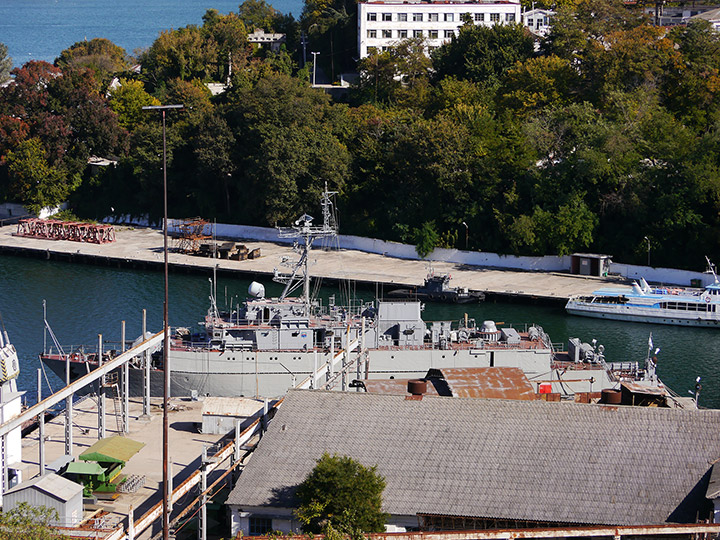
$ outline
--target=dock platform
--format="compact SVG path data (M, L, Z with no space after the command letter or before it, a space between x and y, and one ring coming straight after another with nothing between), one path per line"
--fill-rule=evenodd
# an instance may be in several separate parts
M14 236L16 225L0 226L0 254L8 254L38 257L49 259L121 267L159 269L163 266L163 233L155 229L116 226L116 241L108 244L94 244L60 240L49 240ZM452 285L482 292L491 300L495 299L564 304L571 295L586 294L606 286L628 284L625 280L618 277L600 278L552 272L535 272L488 268L433 261L432 266L436 273L449 273L452 277ZM311 275L329 281L351 281L371 287L412 287L422 284L427 274L428 261L399 259L376 254L344 249L332 250L313 249L310 270ZM292 246L278 243L242 240L249 250L260 248L263 257L238 261L200 257L169 251L169 263L173 271L198 272L209 273L215 266L220 274L227 273L251 277L272 276L283 257L294 257Z

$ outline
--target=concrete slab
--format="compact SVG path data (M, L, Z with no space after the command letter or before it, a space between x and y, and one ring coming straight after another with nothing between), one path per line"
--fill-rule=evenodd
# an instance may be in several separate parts
M17 226L0 227L0 253L14 253L81 262L142 267L161 267L163 263L163 240L161 231L147 228L116 227L116 242L103 245L18 237L13 236ZM586 294L605 286L630 285L627 281L616 277L602 278L556 273L503 270L441 262L432 262L435 273L449 273L452 277L452 285L496 296L561 303L573 294ZM354 281L372 285L381 283L384 287L421 285L427 273L427 262L401 259L351 250L326 251L316 248L311 254L311 275L325 279ZM210 270L217 265L220 272L231 272L249 275L272 275L283 257L295 257L291 246L274 243L242 240L249 249L261 248L262 258L240 261L206 258L171 252L168 261L175 269Z
M162 434L162 399L151 400L152 422L137 422L142 412L142 400L130 400L130 431L128 437L146 445L129 461L121 473L126 476L137 475L146 477L144 487L132 494L121 493L114 501L97 501L97 507L109 513L105 519L107 525L111 527L119 523L126 523L128 511L133 506L135 521L162 499L162 468L163 463ZM173 486L176 487L199 468L203 447L210 447L222 439L222 435L200 434L197 429L202 420L202 402L172 398L169 404L169 450L172 463ZM97 399L90 396L73 407L73 433L74 443L73 456L77 456L98 441ZM46 442L45 447L46 463L50 463L64 455L64 413L45 425ZM28 479L39 473L39 434L36 430L23 439L23 478ZM108 399L106 417L106 436L120 434L113 401ZM188 495L189 501L194 496Z

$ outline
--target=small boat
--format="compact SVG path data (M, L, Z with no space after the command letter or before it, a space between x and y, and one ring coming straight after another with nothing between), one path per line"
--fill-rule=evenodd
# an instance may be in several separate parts
M431 270L425 279L423 285L412 289L405 288L392 290L386 295L391 298L411 298L423 301L445 302L452 303L472 303L484 300L485 296L483 292L477 291L470 291L466 288L452 287L450 285L451 276L448 274L436 274Z
M715 281L703 288L683 288L651 287L644 278L632 283L632 287L620 288L607 288L598 290L589 295L577 295L570 298L566 305L566 311L571 314L590 317L629 321L701 327L720 327L720 284L711 264L710 269Z

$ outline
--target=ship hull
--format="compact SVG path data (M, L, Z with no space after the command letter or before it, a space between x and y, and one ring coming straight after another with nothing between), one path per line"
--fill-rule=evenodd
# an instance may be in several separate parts
M699 314L681 313L676 310L667 310L656 308L639 308L632 306L627 306L607 308L598 305L588 306L578 303L568 303L566 310L569 314L594 318L625 321L681 326L704 327L720 327L720 318L717 313Z
M194 395L264 397L272 398L284 395L288 389L307 379L319 367L327 363L330 353L318 351L224 351L195 350L172 350L169 361L171 368L171 396L184 397ZM497 350L464 348L444 350L440 349L375 349L368 351L368 378L401 379L424 377L430 368L469 367L520 367L530 379L548 376L553 355L549 349L501 349ZM129 390L131 396L142 396L144 391L144 370L137 365L129 368ZM150 396L162 396L163 384L163 370L150 369ZM62 359L43 357L43 362L61 379L65 379L65 363ZM71 362L71 379L75 380L96 367L86 362ZM365 365L358 371L356 367L350 368L345 378L346 387L352 380L365 378ZM598 391L597 385L577 383L574 392ZM322 388L331 374L325 372L315 383L315 387ZM341 377L335 387L342 388Z

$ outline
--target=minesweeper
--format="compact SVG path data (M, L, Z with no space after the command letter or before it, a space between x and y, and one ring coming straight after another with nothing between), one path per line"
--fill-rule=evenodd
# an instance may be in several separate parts
M520 367L530 381L550 383L554 392L569 395L579 392L595 392L620 386L620 378L646 379L648 373L643 369L618 374L600 358L577 354L573 361L560 361L547 334L538 326L523 328L498 328L492 320L478 324L467 316L458 322L442 321L427 323L422 319L423 305L418 301L388 301L335 303L333 296L326 305L310 294L309 254L315 240L335 238L337 230L332 193L325 191L322 197L323 223L315 227L312 216L302 215L291 228L279 228L279 237L294 239L299 256L289 273L275 272L275 279L286 286L278 298L266 298L263 285L253 282L249 287L247 299L225 311L219 310L212 291L210 306L199 333L178 327L171 336L169 355L171 390L173 396L203 395L277 397L308 378L312 379L311 386L324 388L337 382L340 389L346 389L354 378L422 378L430 368L466 367ZM97 355L86 350L44 352L40 358L62 379L69 368L72 380L97 367ZM163 374L162 353L151 357L151 393L161 395ZM136 395L142 395L143 359L139 357L130 368L130 392ZM296 290L301 290L300 296L290 296Z

